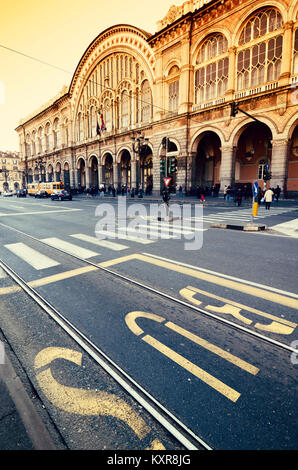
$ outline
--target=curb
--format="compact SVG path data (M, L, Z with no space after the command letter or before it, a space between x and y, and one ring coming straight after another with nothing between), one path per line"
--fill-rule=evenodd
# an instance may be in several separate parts
M263 231L267 229L267 226L265 225L236 225L226 224L214 223L210 225L211 228L215 228L226 229L244 231Z

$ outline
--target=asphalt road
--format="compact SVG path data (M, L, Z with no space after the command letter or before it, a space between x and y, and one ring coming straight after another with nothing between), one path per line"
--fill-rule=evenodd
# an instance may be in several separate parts
M83 236L95 237L103 210L95 199L75 199L70 202L12 198L0 200L0 258L29 283L134 379L214 449L296 449L297 442L295 402L297 398L296 364L291 353L184 306L177 304L117 278L55 249L58 239L79 247L78 255L200 307L217 316L284 344L293 345L297 338L297 238L282 234L273 229L266 232L248 233L209 228L213 219L224 217L237 221L250 217L248 207L238 208L212 205L204 207L203 223L199 219L199 210L191 209L192 227L197 229L197 249L187 250L185 245L192 240L190 234L180 234L180 239L143 238L151 243L143 244L133 239L109 239L114 245L95 244ZM74 362L65 351L79 350L73 341L20 291L13 288L13 284L6 276L0 279L0 293L4 302L0 326L12 343L67 446L76 449L146 449L153 445L166 449L178 449L182 446L159 426L84 353L82 362ZM123 409L122 419L99 411L93 416L79 391L106 390L120 398ZM297 218L296 205L280 204L278 209L257 220L271 227ZM36 359L44 349L54 380L41 380L36 367ZM75 389L75 409L56 396L61 386ZM131 207L128 214L129 237L137 236ZM143 226L150 220L149 203L143 203ZM117 207L117 201L104 200L106 211ZM132 418L131 409L143 420L140 429ZM184 231L191 231L185 216ZM117 219L116 229L122 222L123 215ZM112 223L111 215L105 220ZM173 225L179 226L178 217Z

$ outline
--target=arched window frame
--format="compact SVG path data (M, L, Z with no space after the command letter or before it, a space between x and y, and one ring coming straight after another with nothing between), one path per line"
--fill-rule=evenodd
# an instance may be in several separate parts
M180 73L180 69L178 65L177 64L173 64L170 68L167 77L168 99L168 111L171 112L176 112L178 111L179 103L179 91Z
M283 29L282 31L283 22L281 14L276 8L269 7L260 10L254 13L245 23L241 31L237 53L236 66L236 82L238 91L262 85L269 82L276 82L279 78L281 66L283 43Z
M294 36L293 53L293 75L298 75L298 26L294 31Z
M229 61L228 54L228 42L225 36L220 33L215 33L205 39L199 49L197 56L195 68L194 86L195 90L195 104L197 104L218 98L223 96L227 90L228 84Z

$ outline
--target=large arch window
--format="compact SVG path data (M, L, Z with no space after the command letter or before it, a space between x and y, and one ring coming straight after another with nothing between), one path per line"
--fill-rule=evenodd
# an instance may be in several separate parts
M195 103L197 104L223 95L227 89L228 81L229 60L227 55L228 53L228 44L226 38L221 34L216 34L205 41L200 48L197 57L196 64L197 68L195 72Z
M148 122L151 118L152 100L152 96L150 86L148 80L146 80L142 83L141 88L141 104L140 102L141 108L141 121L144 122Z
M54 148L60 148L61 145L60 136L59 120L57 117L54 121L53 126L53 140L54 140L53 144Z
M77 116L77 139L78 141L82 141L84 138L83 121L82 114L80 111Z
M179 68L175 65L174 64L169 71L168 76L168 90L169 110L170 112L174 112L178 110L179 102L179 72L180 72Z
M257 13L247 21L241 33L239 41L239 48L237 56L237 89L240 90L257 86L269 82L278 80L280 74L282 53L283 38L281 28L283 24L280 13L275 9L265 9Z
M295 31L294 42L293 63L293 73L294 75L298 75L298 27Z

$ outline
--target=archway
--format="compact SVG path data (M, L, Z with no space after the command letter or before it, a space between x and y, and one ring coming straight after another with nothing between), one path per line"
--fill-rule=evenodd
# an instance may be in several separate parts
M287 179L286 192L285 196L288 197L290 196L297 197L298 193L298 124L296 124L290 141L288 157L287 170Z
M152 192L153 184L153 159L152 152L151 148L147 145L142 147L140 158L139 167L140 172L136 180L139 181L141 187L149 196Z
M70 175L69 166L68 162L65 162L63 172L64 173L63 177L64 181L64 185L66 189L70 189Z
M103 179L105 186L107 189L111 186L113 185L113 158L111 154L110 153L106 155L104 164L103 169L104 174L103 175Z
M79 159L77 163L77 172L78 188L80 189L84 189L86 186L85 164L85 160L83 158L79 158Z
M205 194L217 195L220 187L220 176L221 154L221 142L219 137L215 132L207 131L200 136L201 137L198 143L196 155L193 161L193 173L192 184L195 190L204 191Z
M90 187L94 189L98 189L98 160L96 156L95 155L91 157L90 164Z
M272 138L272 133L269 127L265 124L257 122L247 124L239 137L236 150L235 161L235 185L242 188L250 194L251 186L253 182L257 180L262 189L264 186L263 178L266 165L270 167L272 150L272 146L271 142Z
M62 164L58 163L56 164L55 179L56 182L60 182L61 180L61 165Z
M53 166L50 164L48 167L48 182L53 182Z
M121 186L124 186L125 188L129 188L131 183L131 156L128 150L124 150L121 156L120 166L121 176Z

